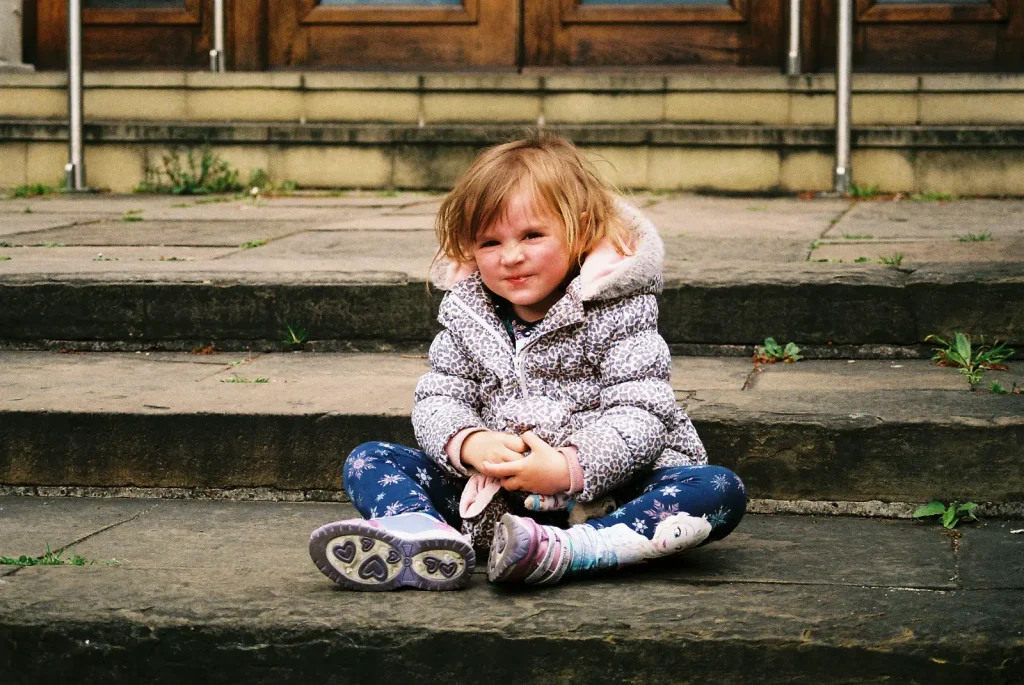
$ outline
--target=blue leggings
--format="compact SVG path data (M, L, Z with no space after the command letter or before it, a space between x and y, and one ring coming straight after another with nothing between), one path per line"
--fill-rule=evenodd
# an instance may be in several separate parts
M379 518L413 511L426 513L459 529L462 520L459 514L459 503L465 480L451 476L420 450L383 442L368 442L359 446L348 456L343 471L344 486L357 510L364 518ZM597 529L624 523L651 539L658 522L683 510L693 516L706 516L713 528L707 542L724 538L737 526L745 513L746 503L745 487L739 477L725 467L706 465L660 468L643 475L613 493L620 505L608 515L586 522ZM522 509L513 513L532 516L538 520L552 518Z

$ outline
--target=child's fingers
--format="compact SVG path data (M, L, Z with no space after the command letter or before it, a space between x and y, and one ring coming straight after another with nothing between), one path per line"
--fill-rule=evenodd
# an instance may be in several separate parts
M509 477L501 480L501 485L503 489L511 491L519 490L524 489L521 484L519 477Z
M505 447L515 452L520 453L524 452L527 448L526 444L523 439L523 438L518 435L507 433L501 433L501 439Z
M545 448L550 448L550 445L538 436L532 431L527 431L522 434L522 438L526 445L531 450L535 450Z
M499 463L491 462L485 462L481 464L480 471L486 475L498 478L507 478L517 474L523 469L522 460L512 461Z

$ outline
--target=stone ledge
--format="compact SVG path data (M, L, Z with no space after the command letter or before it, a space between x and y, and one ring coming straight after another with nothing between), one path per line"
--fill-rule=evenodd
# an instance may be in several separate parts
M383 124L319 124L188 122L90 122L85 125L86 142L210 143L380 145L463 145L486 146L522 135L528 128L519 124L460 124L423 126ZM564 134L580 145L648 146L671 146L829 148L834 147L834 129L820 126L775 126L732 124L591 124L548 126L550 130ZM872 126L852 128L853 148L970 148L991 149L1024 148L1024 127L1006 126ZM0 142L67 142L68 130L66 123L55 121L0 119Z

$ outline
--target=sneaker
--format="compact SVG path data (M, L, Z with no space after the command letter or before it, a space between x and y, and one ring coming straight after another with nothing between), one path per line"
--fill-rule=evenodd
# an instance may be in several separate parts
M543 526L528 518L505 513L496 527L488 560L488 579L492 582L511 582L524 581L535 574L541 566L550 561L548 552L554 552L554 547L549 541Z
M308 549L317 568L329 578L346 589L365 591L385 591L407 586L428 590L449 590L463 587L468 583L475 564L475 553L466 538L451 526L424 513L412 512L379 519L348 519L327 524L312 532Z

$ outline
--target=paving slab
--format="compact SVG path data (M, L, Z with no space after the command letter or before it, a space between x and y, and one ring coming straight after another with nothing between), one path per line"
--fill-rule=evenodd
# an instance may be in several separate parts
M858 240L840 244L836 243L818 244L810 253L810 260L822 259L857 263L858 258L875 264L884 258L900 260L900 265L910 267L924 263L1006 262L1017 263L1024 259L1024 237L1018 238L1011 237L975 242L917 240L911 241L892 240L888 241Z
M147 221L135 222L106 222L10 235L6 239L14 245L38 245L48 243L56 243L68 246L96 246L129 245L235 247L250 241L267 241L303 230L299 224L284 222L252 222L225 224L204 221L185 222Z
M465 591L449 593L354 593L338 590L315 570L305 549L310 528L324 521L353 515L346 505L183 502L149 502L144 514L80 543L77 551L99 561L119 559L121 566L32 567L4 577L0 590L0 667L24 679L75 677L78 682L175 682L202 674L203 682L279 682L284 675L379 683L384 662L388 677L418 683L440 678L608 682L697 683L712 679L743 683L963 682L1012 683L1024 664L1019 589L965 590L955 571L974 555L969 545L989 524L964 529L959 548L934 527L910 522L749 515L730 539L660 563L541 589L493 586L478 572ZM50 510L44 500L32 498L11 517L0 520L0 541L10 529L27 525L68 537L68 513L91 506L108 509L110 521L129 518L124 501L74 502L65 511ZM993 576L1011 577L1024 552L1020 546L992 570Z
M998 200L979 199L944 202L883 201L857 202L823 237L840 239L845 235L869 235L875 238L913 238L952 239L969 234L989 234L996 238L1020 237L1024 232L1024 200L1016 199Z
M6 430L0 445L0 484L15 486L262 488L341 491L341 461L354 446L374 438L415 445L410 418L414 385L428 365L423 355L379 354L79 354L0 352L6 383L0 390L0 419ZM1024 502L1024 477L1019 458L1024 431L1024 395L971 392L956 370L933 368L929 362L908 360L899 364L834 361L776 365L752 377L753 366L747 360L677 358L672 378L677 398L693 419L713 461L739 472L753 497L772 499L921 502L938 496L998 503ZM996 377L1008 389L1024 383L1019 370L987 373L985 385Z
M0 217L0 236L5 236L49 229L55 229L93 222L101 219L104 217L98 214L72 217L59 215L31 214L13 214ZM5 239L0 242L12 242Z
M639 205L665 236L687 235L730 240L762 237L767 233L779 238L802 240L807 244L823 235L854 203L848 200L805 200L789 198L732 198L685 195L677 198L660 199L656 196L640 198Z

